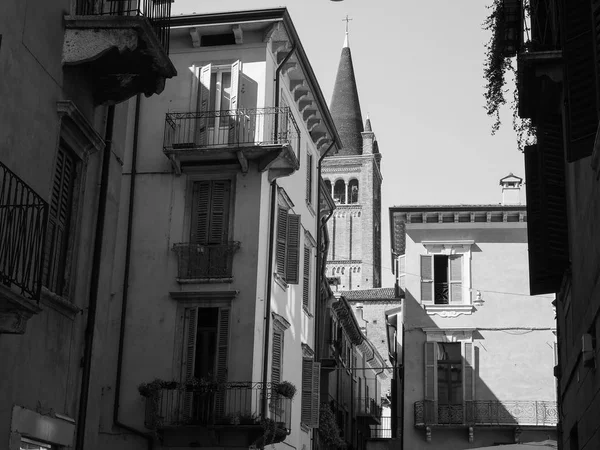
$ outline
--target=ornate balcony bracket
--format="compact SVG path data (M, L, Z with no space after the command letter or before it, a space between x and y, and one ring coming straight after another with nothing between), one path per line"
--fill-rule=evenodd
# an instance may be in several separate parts
M33 303L14 292L10 289L0 284L0 334L24 334L27 322L34 314L40 313L43 310Z
M143 93L148 96L162 92L167 78L172 78L177 72L148 19L140 16L65 16L65 33L62 62L64 66L90 65L94 86L94 99L97 104L112 104L122 102L139 93Z

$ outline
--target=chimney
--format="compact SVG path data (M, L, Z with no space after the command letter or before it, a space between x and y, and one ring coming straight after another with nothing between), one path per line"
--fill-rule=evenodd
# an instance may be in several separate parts
M521 205L520 196L520 192L522 184L523 179L510 173L509 175L501 179L499 184L502 186L502 205Z

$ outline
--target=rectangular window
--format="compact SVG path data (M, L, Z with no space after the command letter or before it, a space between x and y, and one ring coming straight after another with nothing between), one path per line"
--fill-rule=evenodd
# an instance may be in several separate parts
M48 213L48 226L45 247L45 252L42 277L43 285L51 291L59 295L64 295L66 287L65 283L69 234L76 173L76 161L74 156L63 140L61 140L58 150Z
M463 303L462 287L463 269L463 255L435 255L421 255L421 299L422 303L432 303L438 305L459 304Z
M306 201L309 205L313 205L313 155L309 152L307 152L306 171Z
M303 359L302 366L302 387L301 410L301 422L305 425L312 428L318 427L319 417L320 369L320 363L307 359Z
M300 228L300 216L291 214L285 209L279 206L277 219L276 268L277 274L289 284L299 284Z
M303 307L308 313L310 310L310 297L311 286L310 282L311 258L311 252L310 247L304 246L304 256L303 279Z

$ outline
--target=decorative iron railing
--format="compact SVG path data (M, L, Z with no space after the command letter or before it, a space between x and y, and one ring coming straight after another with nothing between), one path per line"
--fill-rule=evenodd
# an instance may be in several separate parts
M463 404L448 405L429 400L414 402L414 426L437 425L512 425L535 426L556 426L558 421L557 403L549 401L501 401L497 400L483 401L468 401Z
M434 292L435 304L449 304L449 287L447 282L434 282Z
M171 4L172 0L76 0L76 15L93 16L131 16L144 17L148 19L158 39L167 53L169 49L170 22L171 12Z
M381 418L382 408L375 399L367 397L363 397L358 399L357 410L357 414L363 416L369 416L377 419Z
M18 289L21 295L39 301L41 289L42 266L44 255L44 246L47 223L48 206L46 202L22 180L0 162L0 282L6 286Z
M392 433L391 416L381 416L379 425L371 425L370 430L370 438L376 438L380 439L385 438L392 438Z
M194 387L166 389L159 390L155 397L147 398L145 425L151 429L160 429L187 426L260 426L262 421L261 410L263 395L263 382L229 382L216 384L211 389ZM267 395L269 407L267 413L268 418L280 429L291 430L291 399L273 393L270 383L267 383Z
M188 149L226 147L235 147L277 145L290 145L297 157L300 141L300 130L289 107L269 107L264 108L237 109L233 110L218 110L199 112L167 113L164 136L164 149Z
M523 12L523 30L524 50L536 52L558 50L561 48L560 41L560 26L558 20L558 5L556 0L524 0Z
M173 249L176 253L178 258L178 278L183 280L190 279L215 278L228 278L232 277L233 254L241 247L239 241L231 241L223 244L205 244L179 243L174 245Z

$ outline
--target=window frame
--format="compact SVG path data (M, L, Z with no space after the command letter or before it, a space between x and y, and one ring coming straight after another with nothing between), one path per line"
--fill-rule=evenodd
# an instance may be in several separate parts
M294 205L283 189L279 188L278 204L276 210L276 224L273 239L275 239L274 252L272 256L274 259L274 280L285 290L289 284L299 284L301 277L300 255L302 252L301 239L302 223L300 214L294 214L292 209ZM290 229L290 223L294 226Z

